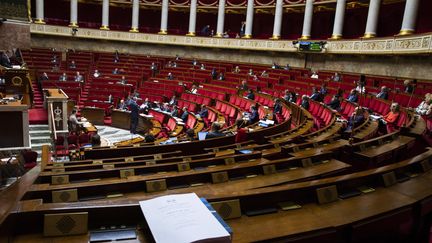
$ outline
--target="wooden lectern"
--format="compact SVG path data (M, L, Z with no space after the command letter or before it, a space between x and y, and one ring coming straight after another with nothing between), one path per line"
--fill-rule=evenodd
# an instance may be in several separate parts
M45 101L47 102L48 116L48 120L50 131L57 134L62 133L68 133L68 96L60 89L44 89Z
M30 107L32 103L32 99L31 99L33 92L30 78L28 69L2 69L2 73L4 74L5 80L5 85L4 90L5 94L14 95L22 95L22 104L26 105Z

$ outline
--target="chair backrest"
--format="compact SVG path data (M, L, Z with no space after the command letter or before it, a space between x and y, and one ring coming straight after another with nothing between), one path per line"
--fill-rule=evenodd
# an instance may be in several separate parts
M25 163L35 163L37 159L38 154L36 153L38 152L32 151L27 151L23 153L23 158L24 156Z

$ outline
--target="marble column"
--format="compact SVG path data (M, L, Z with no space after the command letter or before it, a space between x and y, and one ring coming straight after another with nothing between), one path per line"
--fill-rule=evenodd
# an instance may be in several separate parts
M197 7L197 0L191 0L190 12L189 25L188 36L195 36L196 26Z
M109 0L103 0L102 7L102 24L100 28L102 30L109 30Z
M331 37L331 39L341 39L343 35L342 33L343 33L344 18L346 6L346 0L337 0L337 3L335 16L333 29L333 33Z
M273 35L272 35L271 39L280 39L282 22L283 12L283 0L276 0L275 14L274 21Z
M252 36L253 23L254 11L254 0L248 0L247 7L246 19L245 34L243 38L251 38Z
M168 0L162 0L161 20L161 24L160 31L157 33L160 34L167 34L168 15L168 8L169 4Z
M217 27L216 35L213 37L222 37L224 32L224 26L225 8L225 0L219 0L218 12Z
M78 0L71 0L70 5L70 27L78 27Z
M313 16L313 11L314 7L313 6L314 0L307 0L306 3L305 9L303 26L302 35L300 39L305 40L307 40L311 38L311 32Z
M380 10L381 0L370 0L369 6L368 13L366 28L365 33L363 37L366 38L371 38L376 37L376 33L378 22L379 12Z
M45 24L44 17L44 0L36 0L36 18L35 23L40 24Z
M133 0L132 13L132 23L131 27L130 32L139 32L139 0Z
M409 35L414 33L415 31L415 26L417 19L418 9L420 1L418 0L407 0L406 3L403 17L402 26L399 35Z

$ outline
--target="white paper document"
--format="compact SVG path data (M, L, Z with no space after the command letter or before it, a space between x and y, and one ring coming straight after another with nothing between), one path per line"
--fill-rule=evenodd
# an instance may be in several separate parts
M161 243L168 243L177 242L175 243L204 241L209 242L230 242L230 235L212 214L194 192L187 194L181 194L164 196L144 201L140 201L140 206L156 242Z

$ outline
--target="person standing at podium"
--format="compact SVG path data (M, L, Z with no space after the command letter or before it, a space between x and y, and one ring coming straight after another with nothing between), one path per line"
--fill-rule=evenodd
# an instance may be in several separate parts
M130 131L132 134L136 134L136 129L138 124L139 112L140 109L137 103L136 102L137 97L135 97L129 100L129 107L131 112L130 123Z

